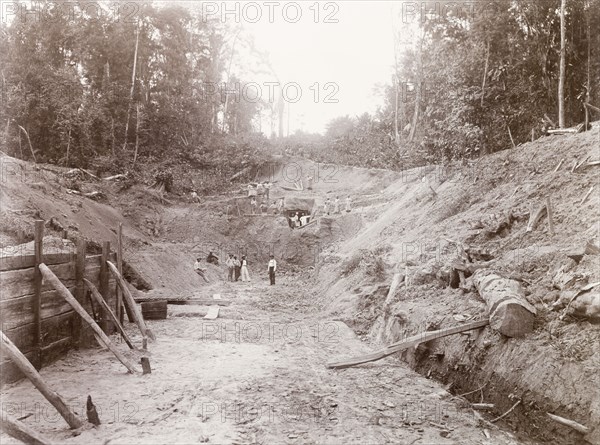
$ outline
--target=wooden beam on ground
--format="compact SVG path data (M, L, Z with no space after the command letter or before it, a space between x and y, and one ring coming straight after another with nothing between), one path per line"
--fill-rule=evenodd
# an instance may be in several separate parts
M46 438L33 429L5 412L2 412L0 416L0 429L14 438L26 444L37 445L51 445L50 440Z
M76 284L75 296L78 302L83 305L85 298L85 287L84 282L85 268L87 244L85 239L79 239L77 246L77 253L75 274ZM81 341L82 327L81 319L74 316L72 328L72 335L74 346L78 349Z
M92 329L101 341L131 373L136 373L136 368L115 346L110 339L86 311L77 301L69 291L55 275L45 264L41 264L40 269L44 278L56 289L59 295L69 303L69 304L82 318Z
M342 369L358 365L364 363L376 361L398 352L432 340L459 333L484 327L489 324L489 320L484 320L467 323L463 325L427 332L423 332L399 342L391 344L385 348L370 354L365 355L337 362L328 363L326 368L335 369Z
M536 309L526 300L524 292L519 282L515 280L505 278L489 270L477 270L473 275L473 282L481 297L486 302L489 316L490 326L502 334L509 337L521 337L533 331L536 313Z
M42 262L44 227L44 220L35 220L34 237L34 250L35 260L34 281L34 288L35 290L33 308L35 328L34 340L36 349L35 367L40 370L42 361L42 353L41 349L42 345L41 314L41 299L42 277L39 266Z
M51 389L44 381L37 370L34 367L8 337L0 330L0 345L1 349L42 394L58 411L72 429L80 428L84 423L70 408L60 395Z
M118 330L128 346L132 349L135 349L132 342L130 338L119 321L95 286L88 279L84 279L85 284L90 291L93 298L106 312L112 320Z
M124 296L124 300L129 307L140 330L143 336L151 339L156 340L155 336L149 328L147 328L140 310L137 306L135 301L124 280L115 265L112 262L108 261L106 263L110 271L112 272L120 286Z
M229 306L232 302L229 300L221 299L219 300L207 298L203 298L199 299L167 299L167 304L172 305L191 305L210 306L214 305L225 306ZM140 297L135 299L135 303L141 303L153 301L157 301L157 298L148 298Z

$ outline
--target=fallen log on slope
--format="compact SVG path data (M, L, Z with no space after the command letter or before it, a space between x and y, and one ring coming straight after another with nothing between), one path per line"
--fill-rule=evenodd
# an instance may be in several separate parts
M505 278L485 269L480 269L473 274L473 282L480 295L487 304L490 326L504 335L510 337L521 337L532 331L536 313L535 308L526 300L522 287L518 281Z
M398 352L432 340L455 334L484 327L490 323L488 319L468 323L463 325L427 332L423 332L399 342L391 344L385 348L370 354L365 355L327 364L327 368L332 369L342 369L354 366L359 364L376 361Z

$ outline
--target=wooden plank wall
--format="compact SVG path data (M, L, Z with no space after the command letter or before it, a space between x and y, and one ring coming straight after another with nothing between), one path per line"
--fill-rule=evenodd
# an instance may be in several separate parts
M36 364L39 360L35 343L34 302L35 289L34 280L34 255L20 257L0 258L0 325L2 330L16 345L32 363ZM41 367L46 366L65 355L68 350L74 348L73 328L76 315L69 304L47 283L43 283L41 291L41 325L42 339L40 353ZM76 281L76 253L43 255L44 261L68 289L75 295ZM84 276L98 287L100 286L101 255L86 256ZM15 381L23 377L21 373L8 358L0 357L0 384ZM95 343L91 329L86 323L80 331L79 345L85 347ZM116 304L116 283L111 275L105 298L113 311ZM82 303L85 309L93 316L91 301L86 292L86 297ZM109 258L114 262L117 256L112 253ZM110 324L108 334L115 328ZM94 306L96 313L100 313L99 307Z

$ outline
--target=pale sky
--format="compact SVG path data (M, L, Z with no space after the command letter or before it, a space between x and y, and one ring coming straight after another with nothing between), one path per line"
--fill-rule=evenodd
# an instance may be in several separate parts
M261 20L256 23L247 23L255 20L257 8L253 5L246 8L241 7L239 15L244 28L254 34L257 46L269 53L272 65L283 85L296 81L303 96L298 103L291 103L290 134L299 128L311 132L321 132L332 118L347 114L351 116L374 111L377 105L382 103L382 98L372 94L375 84L390 83L393 71L394 55L391 10L393 2L356 1L338 2L297 2L301 9L301 17L293 24L297 11L295 5L285 6L293 2L279 2L271 8L273 23L269 22L269 7L260 2L254 2L260 6ZM298 88L291 84L286 91L290 100L294 99ZM267 95L266 86L262 94ZM287 117L284 125L287 131Z

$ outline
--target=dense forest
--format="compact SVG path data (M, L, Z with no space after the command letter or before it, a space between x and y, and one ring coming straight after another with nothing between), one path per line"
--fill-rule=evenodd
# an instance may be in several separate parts
M99 169L133 169L142 162L181 162L219 174L230 174L249 164L260 164L273 152L283 152L354 165L399 169L421 163L475 156L509 148L540 135L543 127L573 125L585 121L585 102L600 105L600 2L592 0L482 0L477 2L453 3L457 7L440 7L441 2L398 2L394 10L395 73L388 84L377 89L383 103L376 113L341 117L330 122L324 135L297 133L282 137L282 101L246 101L214 86L224 82L243 84L258 72L270 72L268 56L255 47L251 36L239 25L203 18L199 4L137 3L96 3L105 13L70 2L69 14L58 2L34 1L27 7L44 12L38 15L16 11L0 24L0 59L1 81L0 136L4 152L20 158L69 166L95 166ZM232 59L243 52L249 64L245 73L232 73ZM268 131L260 123L265 114L272 119ZM564 85L561 89L561 53L563 57ZM418 4L420 10L406 8L408 4Z

